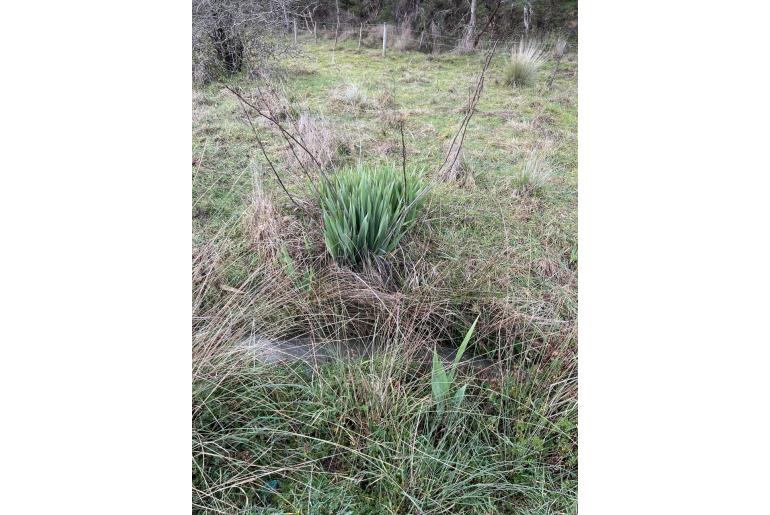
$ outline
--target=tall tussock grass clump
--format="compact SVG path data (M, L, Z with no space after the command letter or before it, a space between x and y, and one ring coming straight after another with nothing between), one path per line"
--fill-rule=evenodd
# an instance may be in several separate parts
M341 107L353 109L353 110L365 108L369 103L367 90L361 85L352 82L342 84L331 91L331 100L336 103L341 105Z
M512 49L511 60L504 71L504 84L520 87L533 85L537 78L537 74L545 59L544 49L542 43L533 39L527 40L521 39L518 45Z
M527 159L520 170L513 176L513 184L516 196L540 195L551 178L552 174L548 161L544 153L540 151L534 151Z
M422 175L416 172L406 173L392 165L375 166L360 164L355 167L343 169L324 183L319 191L324 223L324 236L326 247L331 256L340 262L355 264L372 257L381 256L393 251L413 223L424 200Z

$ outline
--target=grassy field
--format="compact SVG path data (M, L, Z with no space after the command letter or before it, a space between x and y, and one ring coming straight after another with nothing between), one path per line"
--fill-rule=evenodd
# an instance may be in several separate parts
M311 185L278 135L266 123L254 121L267 153L301 208L293 206L270 171L237 99L219 81L193 90L193 506L204 513L574 513L577 507L577 55L573 48L562 61L552 89L545 87L554 65L549 58L532 87L511 87L502 80L509 55L502 50L491 61L482 95L469 125L458 165L444 175L436 172L465 113L470 91L482 67L483 55L438 55L390 51L384 59L375 48L356 50L354 41L343 42L334 53L330 41L306 42L266 76L239 76L226 81L249 97L273 88L271 112L298 133L330 172L357 163L402 163L400 123L403 119L407 163L433 185L415 225L395 251L373 267L348 267L333 262L325 251L322 225ZM376 358L321 366L313 370L297 364L265 366L231 348L249 333L270 337L302 336L322 340L377 339L388 349ZM431 398L430 368L417 350L439 344L457 346L477 315L480 319L467 353L491 359L495 365L482 373L464 368L459 380L468 387L463 403L441 413Z

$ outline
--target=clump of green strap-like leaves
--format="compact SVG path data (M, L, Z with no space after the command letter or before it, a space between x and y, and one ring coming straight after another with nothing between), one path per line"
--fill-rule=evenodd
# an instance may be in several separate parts
M319 192L323 214L325 243L329 254L339 262L355 264L374 256L381 256L393 251L409 228L413 225L417 214L424 201L423 186L420 172L406 172L392 164L380 165L357 164L357 166L341 170L322 184Z
M450 391L454 389L451 402L457 409L463 401L467 385L463 385L455 389L454 384L458 366L475 329L479 317L477 317L466 334L460 346L457 351L449 372L446 372L437 352L434 350L433 357L431 379L432 394L437 407L437 412L439 415L443 414L450 397Z

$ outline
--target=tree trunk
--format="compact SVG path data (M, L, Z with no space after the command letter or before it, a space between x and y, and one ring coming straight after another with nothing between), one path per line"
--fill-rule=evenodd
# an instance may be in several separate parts
M212 9L211 14L214 20L213 27L209 35L215 51L218 60L223 65L226 72L231 73L235 73L240 71L242 67L244 52L244 44L234 26L232 14L222 10Z
M529 2L524 3L523 15L523 19L524 29L525 35L527 35L531 26L531 6Z
M242 67L244 50L244 46L238 35L228 34L223 28L219 27L210 36L212 40L214 48L218 58L223 64L227 72L231 73L235 73L240 71Z
M335 0L336 12L336 18L335 37L333 50L332 63L334 63L335 59L336 51L336 47L338 42L339 32L340 21L339 12L339 1Z
M476 27L476 16L477 0L471 0L470 15L470 19L465 33L461 44L461 48L468 51L473 49L474 45L473 40Z

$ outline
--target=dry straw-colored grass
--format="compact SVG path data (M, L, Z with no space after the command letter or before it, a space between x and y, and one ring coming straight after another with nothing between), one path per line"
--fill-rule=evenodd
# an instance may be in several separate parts
M330 95L332 102L345 108L356 111L366 108L369 103L367 90L361 85L353 82L344 83L333 89Z
M516 46L512 49L510 61L504 71L503 79L505 84L520 87L532 86L536 81L538 73L540 69L545 61L545 54L543 44L539 40L522 38Z
M449 160L452 165L445 167L441 175L441 179L448 182L454 182L460 186L471 188L475 186L473 167L469 159L467 157L464 149L457 149Z
M325 118L311 115L307 112L303 112L297 121L296 128L303 144L315 158L322 168L330 168L335 165L338 155L338 150L342 143L342 138L338 130L335 130ZM296 153L303 166L309 169L314 165L313 159L305 152L301 151ZM289 162L297 163L295 158Z
M514 196L520 196L537 195L541 193L551 179L553 172L546 154L543 150L536 150L530 153L519 170L514 174L513 179Z

